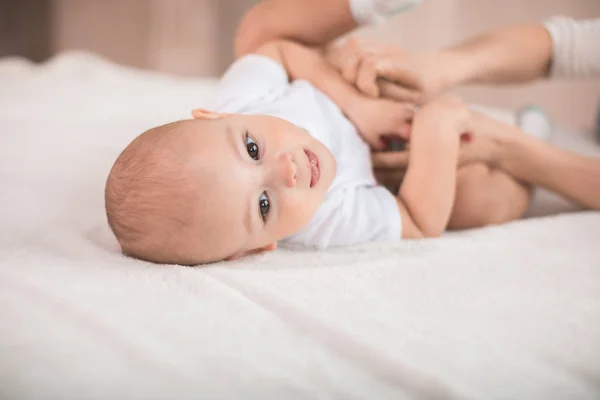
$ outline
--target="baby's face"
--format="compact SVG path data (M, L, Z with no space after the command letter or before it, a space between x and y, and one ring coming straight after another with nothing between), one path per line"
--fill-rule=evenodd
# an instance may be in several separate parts
M296 232L309 222L322 202L336 174L336 165L332 154L322 143L314 139L304 130L286 121L269 116L221 115L199 112L194 117L211 121L195 121L190 127L192 167L197 175L199 204L192 223L200 230L209 230L211 259L234 258L255 252L274 248L277 241ZM182 239L194 241L207 235L205 231L198 234L196 238ZM193 132L194 124L198 124L198 132Z

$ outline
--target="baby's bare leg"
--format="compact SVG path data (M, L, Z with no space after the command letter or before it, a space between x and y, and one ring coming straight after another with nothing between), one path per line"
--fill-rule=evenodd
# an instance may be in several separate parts
M528 206L531 194L530 186L525 185L500 170L490 168L486 163L473 163L459 168L457 178L456 196L448 227L448 229L464 229L508 222L522 217Z

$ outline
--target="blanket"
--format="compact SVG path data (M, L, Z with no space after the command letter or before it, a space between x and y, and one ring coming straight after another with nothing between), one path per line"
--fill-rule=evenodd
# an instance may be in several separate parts
M189 116L189 110L206 105L215 87L215 80L175 77L118 66L89 53L65 53L39 66L17 58L0 60L0 399L534 399L600 399L600 213L580 210L560 199L539 191L527 219L499 226L448 234L438 239L369 245L323 251L281 249L272 253L200 268L155 265L123 257L106 223L103 206L104 183L112 162L128 142L148 127ZM554 140L560 145L598 154L586 135L558 127Z

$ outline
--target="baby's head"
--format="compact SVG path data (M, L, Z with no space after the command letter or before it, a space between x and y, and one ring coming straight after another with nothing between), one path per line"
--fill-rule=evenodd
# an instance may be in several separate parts
M277 241L297 231L309 222L321 203L335 176L335 161L330 151L301 128L281 119L267 116L218 114L196 109L194 119L175 122L154 128L137 137L118 157L107 179L105 197L108 222L126 255L154 262L192 265L233 258L275 248Z

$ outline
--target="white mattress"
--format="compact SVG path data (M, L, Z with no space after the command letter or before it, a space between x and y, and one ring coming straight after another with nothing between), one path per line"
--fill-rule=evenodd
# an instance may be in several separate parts
M120 151L139 132L158 123L188 116L189 109L204 105L214 87L214 81L175 78L118 67L86 53L70 53L37 67L15 58L0 61L0 399L544 399L600 399L600 212L579 212L525 220L502 226L447 235L440 239L332 250L324 252L279 250L271 254L203 268L152 265L122 257L105 221L102 190L109 167ZM559 135L555 139L563 144L594 151L582 135ZM531 214L547 213L565 205L547 197L538 200Z

